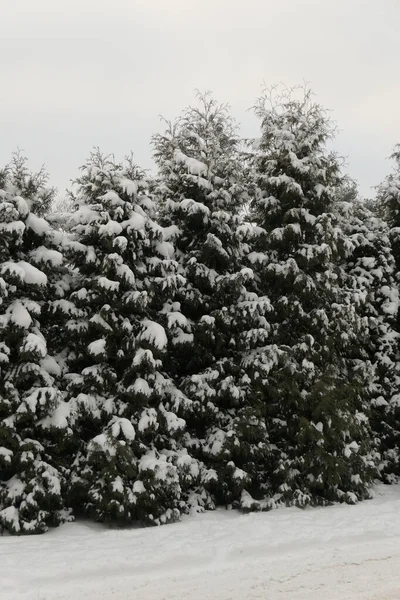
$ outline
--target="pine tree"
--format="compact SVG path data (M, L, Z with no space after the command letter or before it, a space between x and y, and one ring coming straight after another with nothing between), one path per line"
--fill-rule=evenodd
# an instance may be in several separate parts
M41 212L43 197L47 203L51 198L45 185L48 179L42 170L39 175L29 174L24 160L17 153L10 167L2 171L0 197L0 303L0 528L11 533L41 533L50 526L59 524L68 517L63 497L66 471L59 454L71 433L64 416L64 399L58 388L63 362L59 360L52 330L55 324L50 307L50 300L63 295L63 286L58 283L62 278L64 258L57 248L52 230L47 222L33 211ZM20 190L27 193L27 199L17 194Z
M261 121L261 137L253 154L258 188L252 207L254 221L259 230L247 259L256 272L260 293L269 293L274 309L270 337L270 360L255 364L251 374L254 389L263 396L267 412L267 425L272 451L270 459L270 494L288 503L304 504L337 501L353 502L368 496L368 488L376 472L374 451L371 441L368 404L364 391L370 368L362 343L368 332L357 312L357 297L353 290L353 281L340 265L352 248L351 240L341 231L334 210L335 196L342 182L339 159L326 151L326 144L334 131L323 109L313 101L308 90L299 100L293 92L265 94L255 109Z
M186 442L209 467L209 477L205 485L217 503L240 503L243 497L247 507L247 490L260 487L260 467L268 450L263 404L249 394L249 382L243 363L250 350L268 336L267 316L270 310L269 298L257 296L251 289L253 276L251 269L243 267L243 257L248 249L243 240L243 210L249 200L250 176L242 157L235 124L229 114L227 106L219 105L209 94L199 95L198 106L187 108L174 124L169 124L165 133L154 137L155 158L159 168L158 193L162 223L170 231L177 249L177 257L185 282L177 291L170 314L177 324L171 343L169 369L182 390L194 401L192 416L188 421L190 436Z
M165 240L162 228L153 220L154 204L148 192L146 178L129 158L123 165L116 163L113 158L94 150L76 182L75 202L76 210L72 215L72 239L69 245L69 253L77 278L68 306L71 317L67 324L70 340L68 391L76 438L79 442L70 484L71 501L77 511L81 510L98 520L113 520L127 523L136 520L157 524L178 518L181 511L188 510L188 492L200 476L201 465L192 459L179 442L185 428L184 414L189 400L177 390L163 370L163 362L167 349L167 335L162 324L166 319L161 310L179 280L173 258L173 246Z

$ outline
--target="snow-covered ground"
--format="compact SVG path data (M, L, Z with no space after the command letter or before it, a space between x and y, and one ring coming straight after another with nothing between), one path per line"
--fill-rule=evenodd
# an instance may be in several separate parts
M88 523L67 524L42 536L0 538L0 599L8 600L211 600L348 599L373 600L400 599L400 486L377 486L375 499L353 506L346 505L304 510L284 508L267 513L242 515L234 511L218 511L184 518L182 523L156 528L111 529Z

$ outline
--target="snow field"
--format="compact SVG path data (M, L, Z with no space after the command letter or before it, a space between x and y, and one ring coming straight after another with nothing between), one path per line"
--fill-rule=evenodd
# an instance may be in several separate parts
M185 517L181 523L155 528L110 529L101 525L82 522L67 524L42 536L22 537L4 537L0 539L0 600L262 600L303 600L323 598L327 600L380 600L400 598L400 486L386 486L378 485L373 499L354 506L344 505L312 509L283 508L266 513L243 514L223 510Z

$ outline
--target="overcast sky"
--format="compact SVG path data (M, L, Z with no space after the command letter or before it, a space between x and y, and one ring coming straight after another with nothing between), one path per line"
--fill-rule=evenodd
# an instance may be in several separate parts
M340 130L334 147L349 160L349 173L359 181L362 194L372 196L372 188L392 169L388 158L394 144L400 142L400 0L107 0L0 0L0 164L5 164L16 147L24 148L34 169L44 162L51 174L52 181L62 192L94 145L119 157L133 150L137 160L143 167L151 167L150 136L163 128L158 115L173 118L189 103L194 102L195 88L213 91L218 100L230 103L233 115L241 124L241 132L245 137L258 135L258 122L248 110L260 93L262 83L269 85L280 81L290 86L307 80L316 93L318 101L331 110Z

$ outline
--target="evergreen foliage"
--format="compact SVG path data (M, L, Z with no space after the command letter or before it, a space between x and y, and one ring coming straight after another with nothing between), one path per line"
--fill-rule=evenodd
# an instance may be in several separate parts
M378 301L375 312L376 329L380 335L371 335L371 340L376 343L379 395L375 400L376 414L376 435L381 445L383 474L386 481L396 481L400 474L400 398L399 391L400 381L399 322L400 240L400 147L397 145L391 157L395 162L394 171L378 186L377 193L376 212L381 216L374 219L379 222L380 228L368 226L368 236L375 261L372 273L378 282L375 288Z
M63 268L64 258L57 245L49 224L33 212L46 194L39 181L25 171L24 162L16 161L11 169L5 172L0 193L0 276L1 298L0 337L0 527L12 533L41 533L50 525L60 524L68 515L63 502L63 488L65 484L65 469L64 458L58 451L72 433L68 427L63 414L65 405L59 384L63 362L59 360L52 332L55 324L50 305L51 298L63 296L63 289L58 285L59 275ZM23 170L30 185L27 200L18 195L16 181Z
M210 468L207 488L218 503L238 502L248 486L256 486L259 465L267 451L268 444L263 416L264 408L258 400L249 396L249 381L243 362L246 353L268 335L266 316L270 310L268 297L258 297L247 288L253 277L251 269L243 267L243 257L249 251L241 230L243 209L248 202L250 174L240 152L240 141L236 132L236 125L229 114L227 106L220 105L208 94L199 96L198 106L188 108L174 124L169 124L165 134L154 137L155 156L160 172L158 189L161 217L166 226L176 228L174 237L178 261L186 284L177 290L175 304L181 312L180 320L183 327L172 341L171 369L181 388L193 402L189 444Z
M393 172L387 176L385 180L378 186L377 193L377 200L380 210L390 229L390 234L393 251L396 262L397 271L400 271L400 180L400 145L395 147L391 157L395 164Z
M54 204L55 191L44 168L33 174L19 150L0 174L0 531L15 534L40 533L80 514L101 522L160 524L176 520L184 513L222 506L264 511L276 506L356 502L368 497L376 476L390 484L400 477L400 389L399 322L400 222L400 150L394 150L395 170L378 186L376 202L359 199L356 182L342 173L342 161L327 148L335 132L331 120L307 90L274 89L264 94L255 108L261 127L259 141L242 143L228 108L206 93L152 141L158 172L153 176L141 170L130 155L122 163L96 149L90 154L65 201Z
M55 198L57 189L48 185L49 175L43 165L38 172L32 172L28 166L28 159L19 149L13 153L10 163L3 169L4 182L7 181L8 189L16 195L23 197L29 204L31 210L38 216L43 216L48 213ZM2 183L0 174L0 184Z
M181 510L187 510L185 490L199 479L201 466L189 456L179 443L185 428L184 413L189 402L164 373L163 360L167 350L167 337L163 324L166 320L160 310L180 281L174 259L172 245L164 239L164 230L153 220L154 204L148 193L146 178L129 158L123 165L115 163L113 158L94 150L76 182L75 211L72 215L72 241L67 249L73 267L78 274L75 287L65 307L71 315L66 327L70 338L68 398L78 443L77 454L72 467L69 495L74 506L99 520L117 520L128 522L138 519L148 522L161 523L178 517Z
M323 503L335 500L353 502L367 496L370 483L376 473L374 452L370 433L368 400L364 391L370 368L362 349L362 341L367 335L366 326L356 313L360 298L352 289L352 279L340 265L352 249L351 241L340 228L334 212L335 194L341 185L340 163L335 155L327 152L326 145L334 131L323 109L313 101L309 90L296 99L295 91L284 91L280 96L276 91L262 98L255 110L261 121L261 137L254 155L255 174L258 188L253 205L253 219L260 229L252 251L247 258L257 272L260 292L268 292L274 309L270 338L278 350L273 368L264 379L263 372L253 371L255 389L262 388L268 415L268 433L274 452L271 474L271 491L290 504Z

